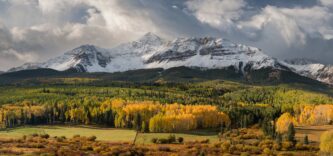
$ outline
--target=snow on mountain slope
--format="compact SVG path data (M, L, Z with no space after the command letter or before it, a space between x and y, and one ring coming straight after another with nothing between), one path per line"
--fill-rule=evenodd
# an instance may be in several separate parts
M264 68L272 68L277 69L290 70L303 76L309 77L323 82L333 84L333 67L317 63L311 60L297 59L286 61L279 61L268 56L257 48L234 43L224 39L208 37L200 38L180 38L170 41L163 39L156 35L148 32L147 34L135 41L122 44L110 49L105 49L90 45L83 45L68 52L58 57L49 60L43 63L35 63L25 64L19 67L13 68L8 71L16 71L28 69L45 68L49 68L61 71L71 69L75 69L82 72L115 72L140 69L157 68L162 68L166 69L180 66L206 68L224 68L232 66L239 71L244 73L248 70L254 70Z
M313 60L296 58L298 59L294 59L282 61L280 63L288 67L293 71L303 76L305 76L322 82L330 84L333 84L333 66L331 65L325 65L317 62Z
M226 40L207 37L205 38L178 38L172 41L165 40L151 33L148 33L136 41L119 45L119 46L109 49L104 49L89 45L84 45L65 53L64 55L49 60L43 63L28 64L9 70L12 71L16 71L26 69L45 68L49 68L62 71L67 69L74 68L80 71L93 72L112 72L151 68L168 68L182 66L208 68L222 68L232 66L243 71L245 66L250 66L254 69L259 69L265 67L271 67L275 65L275 60L266 55L260 50L256 48L230 42Z

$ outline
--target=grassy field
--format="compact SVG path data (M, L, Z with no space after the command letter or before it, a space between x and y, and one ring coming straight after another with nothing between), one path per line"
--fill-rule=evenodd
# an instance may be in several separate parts
M136 133L134 130L123 129L107 128L96 127L88 126L26 126L24 127L20 127L12 129L2 130L0 132L0 138L20 138L24 135L27 135L35 133L40 134L48 134L52 137L53 136L64 136L70 138L77 134L88 137L94 135L97 137L97 140L106 141L116 142L120 141L127 142L131 142L134 140ZM198 131L185 133L139 133L136 143L142 144L146 144L151 143L151 139L155 137L156 138L167 138L170 134L174 134L177 137L183 137L187 141L191 141L209 139L211 143L218 141L217 133L207 130Z
M199 130L195 131L186 133L139 133L136 143L151 143L152 138L167 138L170 134L174 135L178 138L179 137L183 137L184 139L184 141L201 141L207 139L209 139L211 143L218 142L218 139L217 132L216 132L209 130Z
M88 137L94 135L97 137L97 140L105 141L118 142L132 142L136 134L135 130L124 129L108 128L88 126L26 126L12 129L0 130L0 138L19 138L23 136L35 133L40 134L48 134L51 136L64 136L70 138L77 134ZM141 144L146 144L151 143L152 138L167 138L170 134L174 134L177 137L183 137L185 141L192 141L208 139L213 143L218 141L217 133L211 130L199 130L183 133L139 133L137 138L136 143ZM324 126L302 126L296 127L296 136L299 141L303 141L305 135L308 135L310 142L317 144L319 143L321 134L326 131L333 130L333 125L326 125Z
M133 141L136 134L135 131L131 130L124 129L104 128L97 127L83 126L77 126L73 127L67 126L25 126L27 127L22 127L0 131L0 138L18 138L24 136L22 135L27 135L35 133L40 134L48 134L51 136L64 136L68 138L70 138L77 134L88 137L94 135L97 137L97 140L112 141L121 141L128 142Z
M308 136L310 142L315 144L319 144L320 141L320 137L322 133L326 131L333 130L333 125L323 125L321 126L302 126L296 127L296 138L301 141L303 141L306 134Z

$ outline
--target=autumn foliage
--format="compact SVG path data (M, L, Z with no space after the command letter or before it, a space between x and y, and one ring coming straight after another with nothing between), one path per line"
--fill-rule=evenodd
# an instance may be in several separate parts
M192 105L170 104L163 104L146 101L138 102L125 101L121 99L115 99L111 100L107 100L101 103L95 103L87 101L85 105L67 104L43 105L35 105L28 103L20 105L5 105L0 108L0 124L4 127L13 127L18 125L31 124L49 124L57 122L67 122L77 124L102 124L120 128L131 128L145 132L175 132L191 130L202 128L216 128L221 126L230 126L230 121L229 116L220 111L216 106L208 105Z
M332 155L333 151L333 131L328 131L326 132L325 132L321 135L320 140L320 149L321 151L327 153L331 153Z
M285 113L281 115L278 119L276 123L276 131L281 134L286 133L288 130L289 125L292 123L293 125L297 125L297 123L294 117L289 113Z

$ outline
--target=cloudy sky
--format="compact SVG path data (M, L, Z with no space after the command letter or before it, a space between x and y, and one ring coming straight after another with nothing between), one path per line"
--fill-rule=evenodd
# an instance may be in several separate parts
M284 59L298 57L314 59L324 63L333 64L333 0L0 0L0 70L6 70L14 66L18 66L26 62L42 61L59 55L82 44L94 44L101 47L109 48L123 42L135 40L149 31L169 39L177 37L196 37L207 36L222 37L236 42L258 47L273 57Z

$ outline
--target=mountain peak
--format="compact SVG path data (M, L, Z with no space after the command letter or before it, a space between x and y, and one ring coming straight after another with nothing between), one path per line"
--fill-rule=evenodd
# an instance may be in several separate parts
M235 43L225 39L212 37L190 38L178 38L170 41L162 39L154 33L148 33L135 41L122 44L111 49L104 49L88 44L82 45L68 52L63 55L49 60L43 63L32 64L28 64L12 69L14 71L29 69L48 68L62 71L70 69L76 69L83 72L117 72L140 69L162 68L167 69L175 67L198 67L202 69L222 69L231 67L240 73L245 74L250 71L267 68L278 69L282 69L292 71L300 75L306 76L320 81L333 84L333 68L320 64L312 63L317 61L306 59L294 59L290 61L279 61L270 57L257 48Z
M97 50L96 46L88 44L85 44L80 46L76 48L75 48L65 54L73 55L84 54L88 54L96 52Z
M151 32L149 32L147 33L141 37L138 41L144 43L152 43L161 42L162 39L157 35Z

